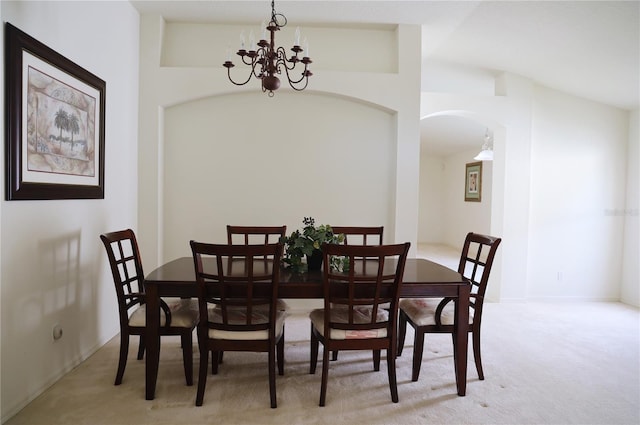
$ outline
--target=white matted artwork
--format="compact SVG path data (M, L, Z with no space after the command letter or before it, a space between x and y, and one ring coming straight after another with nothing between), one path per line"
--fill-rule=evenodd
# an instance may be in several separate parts
M465 181L465 201L477 202L481 202L482 182L482 162L475 162L466 164Z

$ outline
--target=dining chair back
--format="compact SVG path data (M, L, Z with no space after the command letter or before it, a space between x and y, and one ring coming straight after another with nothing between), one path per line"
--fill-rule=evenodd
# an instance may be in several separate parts
M343 243L347 245L381 245L383 242L383 236L384 226L332 226L333 233L337 235L342 234L344 235L344 239ZM332 352L332 360L334 361L338 359L338 350ZM390 306L386 305L387 309Z
M227 241L229 245L272 244L280 243L281 238L285 237L287 226L253 226L227 225ZM278 299L278 308L282 310L289 310L289 306L284 299ZM222 363L223 355L222 350L219 354L219 362Z
M249 226L227 225L227 240L229 245L233 245L242 244L246 245L253 244L275 244L280 242L280 238L286 236L286 225L280 226Z
M131 229L127 229L99 235L106 250L115 287L118 302L120 329L120 353L115 385L121 385L127 361L130 335L139 335L138 360L143 359L145 348L146 324L146 296L144 282L144 275L140 253L135 234ZM193 385L192 334L198 319L197 303L191 300L176 300L170 301L161 299L160 304L162 311L160 318L160 335L179 335L181 339L185 377L187 385Z
M381 245L383 242L383 234L384 226L331 226L334 234L345 234L344 244L351 245Z
M268 352L269 383L271 408L277 407L275 366L277 357L278 372L282 376L284 368L284 320L287 313L277 307L280 261L282 254L282 244L238 245L230 245L210 244L190 241L196 276L200 321L198 327L198 338L200 354L200 365L196 404L202 406L206 385L208 361L208 353L212 351L212 362L213 374L218 374L218 352L233 351Z
M397 402L398 398L395 365L398 307L398 303L406 259L410 243L370 246L334 244L324 244L322 248L324 269L323 278L324 308L314 310L310 313L311 327L311 347L310 374L315 373L319 348L319 343L324 344L320 400L319 405L325 406L328 376L329 352L337 350L374 350L374 369L379 371L380 351L385 348L387 355L387 369L392 401ZM346 270L333 270L330 265L332 256L345 257ZM388 311L383 305L387 303L392 307Z
M472 333L472 337L474 356L477 372L480 380L484 379L481 357L480 343L482 311L487 285L497 249L501 242L501 238L494 237L471 232L467 234L461 253L458 270L471 284L468 332ZM409 298L400 300L398 356L402 353L405 339L407 322L415 329L412 374L412 381L418 381L422 359L425 333L454 333L455 301L451 298Z

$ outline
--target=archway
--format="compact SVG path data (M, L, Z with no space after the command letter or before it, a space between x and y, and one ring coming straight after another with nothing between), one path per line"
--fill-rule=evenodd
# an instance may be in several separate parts
M472 231L490 234L501 234L502 222L502 202L504 190L500 179L494 179L495 173L502 175L504 167L504 157L501 152L497 153L495 161L482 161L482 190L480 202L464 202L465 164L479 162L473 158L480 152L487 131L493 136L494 146L498 151L504 146L504 126L492 118L472 111L450 109L425 114L421 120L421 139L419 209L418 214L418 250L434 257L449 267L457 267L457 257L462 242L467 232ZM497 302L500 297L500 278L497 272L488 291L488 298Z

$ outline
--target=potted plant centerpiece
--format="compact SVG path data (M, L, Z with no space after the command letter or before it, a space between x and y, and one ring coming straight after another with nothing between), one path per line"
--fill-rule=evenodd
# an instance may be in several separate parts
M313 217L303 217L304 228L294 231L290 236L281 238L281 242L285 245L285 255L282 261L294 271L299 272L305 270L305 264L302 260L306 257L306 267L310 270L320 270L322 262L322 256L321 245L324 243L342 243L344 240L344 234L335 235L330 225L315 225L315 221Z

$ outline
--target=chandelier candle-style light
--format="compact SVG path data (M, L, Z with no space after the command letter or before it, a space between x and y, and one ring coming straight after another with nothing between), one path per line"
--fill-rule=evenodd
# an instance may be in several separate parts
M237 53L241 58L244 64L251 67L247 79L243 82L235 82L231 76L231 68L235 66L228 58L223 65L228 71L228 78L234 85L243 85L248 83L253 76L261 80L262 90L272 97L274 93L280 86L278 75L285 75L290 86L297 91L303 91L307 86L309 77L314 74L307 68L312 61L308 56L298 57L306 50L300 47L300 30L296 30L294 46L290 49L293 53L288 59L286 51L283 47L275 47L275 32L286 26L287 20L284 15L275 12L274 0L271 3L272 10L271 19L262 35L262 39L255 46L252 33L250 38L248 50L245 46L244 35L241 36L241 46ZM305 65L300 77L292 76L294 70L299 63ZM266 31L270 32L270 41L266 41ZM308 47L305 46L308 55Z

